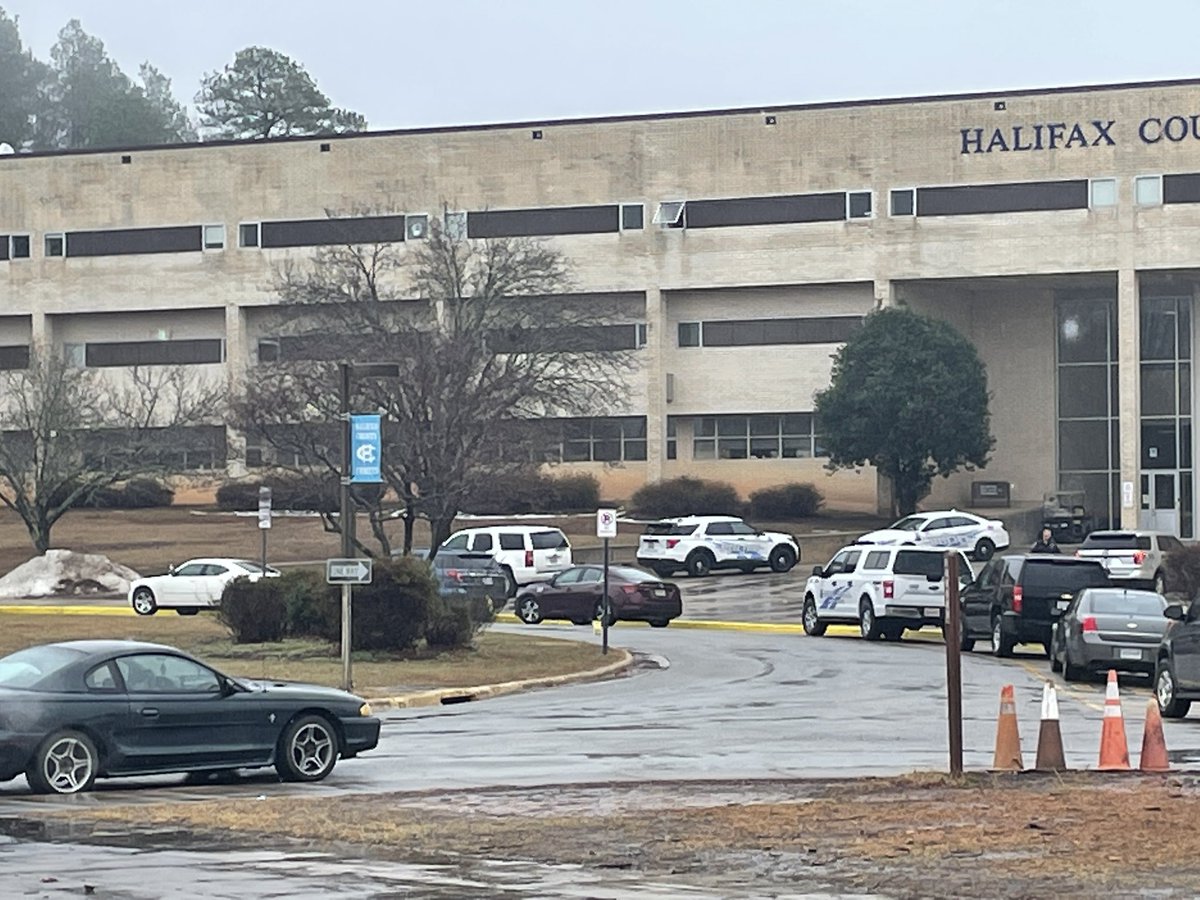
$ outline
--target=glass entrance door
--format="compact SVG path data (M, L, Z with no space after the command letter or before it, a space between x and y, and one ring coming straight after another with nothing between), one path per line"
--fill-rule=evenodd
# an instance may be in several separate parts
M1142 488L1140 526L1144 529L1179 535L1179 473L1175 471L1159 471L1144 472L1141 477Z

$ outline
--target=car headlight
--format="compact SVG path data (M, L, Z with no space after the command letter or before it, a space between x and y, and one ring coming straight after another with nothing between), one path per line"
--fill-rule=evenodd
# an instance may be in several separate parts
M363 717L367 717L372 715L372 711L371 707L369 703L364 702L359 708L359 715Z

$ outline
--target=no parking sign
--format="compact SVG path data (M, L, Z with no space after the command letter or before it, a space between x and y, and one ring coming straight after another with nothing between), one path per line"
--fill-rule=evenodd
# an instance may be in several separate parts
M599 509L597 512L597 537L602 538L615 538L617 535L617 511L614 509Z

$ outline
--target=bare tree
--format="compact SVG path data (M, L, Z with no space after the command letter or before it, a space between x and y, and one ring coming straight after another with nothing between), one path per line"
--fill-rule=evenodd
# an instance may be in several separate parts
M27 368L0 372L0 500L21 518L39 555L49 549L52 526L71 508L87 502L99 490L139 474L168 473L177 458L196 438L186 427L208 421L221 414L224 390L201 382L178 367L132 368L122 383L110 384L95 370L72 366L58 355L33 346Z
M385 416L384 478L406 511L404 549L410 551L412 517L419 514L431 523L433 549L449 535L454 517L480 484L538 466L544 458L546 432L536 427L540 418L602 415L624 397L633 344L613 339L636 326L620 324L619 306L596 297L573 303L569 261L545 242L524 238L469 239L449 232L435 220L421 243L335 246L319 251L309 265L281 268L277 288L290 321L283 325L279 363L258 367L239 408L249 437L306 466L322 467L332 476L341 465L337 401L337 364L394 363L399 377L355 377L354 409ZM367 504L373 534L384 553L390 552L386 512L376 500Z

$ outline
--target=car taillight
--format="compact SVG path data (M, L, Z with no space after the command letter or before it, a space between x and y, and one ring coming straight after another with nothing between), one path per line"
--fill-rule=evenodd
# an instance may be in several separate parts
M1083 632L1098 632L1098 626L1096 618L1093 616L1087 616L1082 619L1081 628Z
M894 582L890 580L885 580L882 586L884 599L894 599Z
M666 548L670 549L674 548L679 542L679 538L672 538L666 540Z
M1080 550L1076 550L1074 556L1077 558L1082 558L1082 551Z
M624 594L631 595L636 594L640 591L637 585L628 584L620 586Z
M525 567L529 568L534 566L534 555L532 550L526 550L525 553Z
M1020 613L1023 609L1023 588L1020 586L1014 586L1013 590L1012 605L1013 612Z
M1141 565L1145 560L1147 556L1146 552L1142 550L1136 550L1133 555L1133 560L1135 565Z
M447 569L446 572L446 577L453 581L461 581L462 575L458 570L452 569Z

